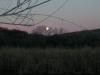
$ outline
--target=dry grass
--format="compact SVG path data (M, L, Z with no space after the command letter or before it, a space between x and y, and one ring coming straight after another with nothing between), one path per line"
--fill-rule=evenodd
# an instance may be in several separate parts
M69 49L53 48L48 48L44 49L36 48L27 49L21 48L0 48L0 75L9 75L7 74L14 75L31 75L38 74L40 75L45 74L50 75L50 74L71 75L69 74L77 75L75 74L82 75L90 74L91 75L100 74L100 48L96 48L94 49L90 48L86 47L88 48L78 49Z

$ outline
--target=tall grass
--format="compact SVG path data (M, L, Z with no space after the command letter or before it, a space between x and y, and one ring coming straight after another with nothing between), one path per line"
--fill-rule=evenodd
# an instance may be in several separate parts
M91 75L100 74L100 48L96 48L94 49L90 48L76 49L69 49L53 48L45 48L47 49L33 48L28 49L20 48L0 48L0 75L9 75L7 74L14 75L31 75L38 74L40 75L45 74L50 75L54 74L65 75L69 75L71 74L76 75L76 74L80 75L84 74L83 75L89 74Z

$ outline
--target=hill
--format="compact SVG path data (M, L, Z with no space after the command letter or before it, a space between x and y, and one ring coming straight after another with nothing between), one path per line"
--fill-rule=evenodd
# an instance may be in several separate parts
M80 48L85 46L94 47L100 46L100 29L84 31L76 32L69 33L59 34L60 35L56 34L51 36L47 36L40 34L29 34L26 32L15 30L11 30L0 28L0 47L6 46L10 47L8 46L13 47L27 47L25 48L32 47L44 47L42 48L49 47L58 47L73 48L78 48L76 47Z

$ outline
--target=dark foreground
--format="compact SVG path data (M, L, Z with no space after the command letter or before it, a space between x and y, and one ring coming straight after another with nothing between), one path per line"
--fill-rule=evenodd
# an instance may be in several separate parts
M28 49L22 48L0 48L0 75L45 75L43 74L50 75L56 74L59 75L99 75L100 73L100 48L96 48L94 49L90 48L74 49L67 49L51 48L42 49L38 48L32 48Z

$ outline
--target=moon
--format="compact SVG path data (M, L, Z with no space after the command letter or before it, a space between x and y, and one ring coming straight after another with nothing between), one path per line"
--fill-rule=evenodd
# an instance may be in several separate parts
M46 27L46 31L50 30L50 28L48 27Z

